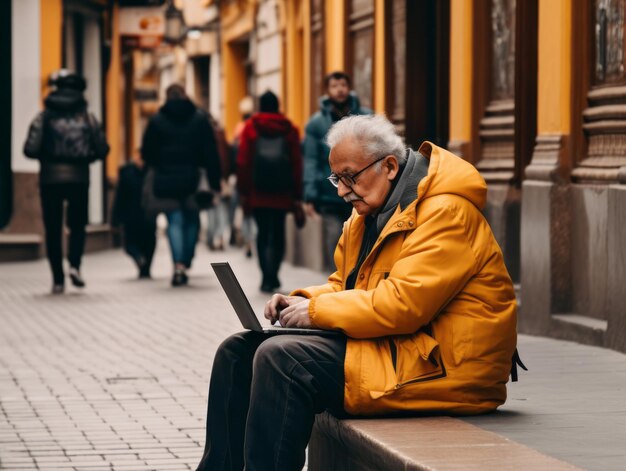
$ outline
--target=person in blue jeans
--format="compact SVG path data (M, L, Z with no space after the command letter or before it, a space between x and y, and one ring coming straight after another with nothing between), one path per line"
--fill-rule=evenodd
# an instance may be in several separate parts
M185 269L190 268L195 252L195 248L198 238L200 224L198 209L182 207L165 213L168 221L167 235L173 258L175 265L175 273L172 282L174 286L187 283L188 279ZM179 274L182 280L177 280Z
M218 195L220 186L221 168L216 137L207 112L196 107L187 96L183 87L175 83L166 89L166 102L150 120L143 137L141 153L142 157L149 169L153 172L151 185L154 197L170 202L165 212L168 222L167 234L174 264L172 286L179 286L187 284L188 278L186 271L191 266L199 231L199 208L194 197L198 188L201 169L205 171L211 189Z

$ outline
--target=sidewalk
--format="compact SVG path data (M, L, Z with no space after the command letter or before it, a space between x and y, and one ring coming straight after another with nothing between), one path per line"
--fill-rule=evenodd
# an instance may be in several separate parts
M165 240L160 240L151 281L137 281L131 261L118 250L86 256L82 270L88 285L82 293L70 287L64 296L54 297L47 294L52 285L46 260L0 265L0 469L135 470L171 470L194 469L203 450L207 387L213 355L222 339L241 328L208 264L212 261L229 260L255 307L261 308L267 297L258 291L259 277L256 260L246 259L241 252L211 253L199 245L189 287L174 289L169 286L171 268ZM520 373L520 382L509 385L509 400L498 413L465 420L582 468L598 470L623 469L626 432L626 356L611 351L564 342L520 336L520 352L530 371ZM285 265L280 273L285 290L324 281L322 274Z

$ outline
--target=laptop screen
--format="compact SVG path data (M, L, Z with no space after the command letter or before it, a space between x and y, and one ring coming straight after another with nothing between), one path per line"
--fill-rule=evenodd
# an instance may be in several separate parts
M242 324L244 328L256 331L263 331L262 327L233 271L228 262L216 262L211 265L220 283Z

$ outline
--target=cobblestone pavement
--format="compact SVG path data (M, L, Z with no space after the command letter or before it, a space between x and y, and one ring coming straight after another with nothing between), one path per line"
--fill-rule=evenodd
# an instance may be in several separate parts
M172 470L195 469L203 449L207 388L213 353L227 335L241 328L209 265L210 261L229 260L250 296L252 305L261 307L267 297L258 291L259 275L255 260L246 259L239 251L211 253L199 245L188 287L171 288L169 284L171 268L165 240L161 239L153 270L155 280L134 280L135 271L129 259L120 250L86 255L82 271L88 286L82 291L68 287L64 296L48 295L52 280L45 260L0 265L0 469L83 470ZM325 280L319 273L286 266L280 271L285 290Z
M195 469L203 448L207 387L213 355L222 339L241 328L209 265L210 261L230 261L252 303L259 310L267 297L258 291L259 273L255 259L246 259L241 251L209 252L199 245L189 287L171 288L169 284L171 268L165 240L161 238L153 270L154 280L137 281L131 261L120 250L87 255L82 270L89 286L81 292L69 286L65 296L50 296L51 280L46 260L0 265L0 469L156 471ZM520 382L509 385L509 400L497 413L464 420L582 468L601 471L624 469L626 434L626 355L603 349L537 337L519 336L520 353L531 371L520 373ZM325 281L322 274L284 264L281 275L285 291Z

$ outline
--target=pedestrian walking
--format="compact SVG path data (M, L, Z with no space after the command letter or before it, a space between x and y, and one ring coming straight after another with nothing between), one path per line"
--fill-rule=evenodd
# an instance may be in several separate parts
M259 111L248 120L241 134L239 150L237 158L237 185L245 212L251 211L258 229L257 240L257 253L262 274L261 292L271 292L281 286L278 274L285 250L285 221L287 212L293 210L295 205L301 204L302 186L302 160L298 132L294 125L279 111L279 100L273 92L267 91L259 98Z
M325 270L330 272L335 270L333 255L342 230L344 221L349 217L352 209L350 205L345 203L328 184L327 177L330 173L329 160L329 148L325 141L326 136L331 126L345 116L371 114L371 110L360 106L360 102L356 93L350 90L351 83L349 75L343 72L336 71L329 74L324 79L327 95L320 97L320 110L312 116L305 127L304 150L304 208L308 216L315 219L321 216L323 229L323 265Z
M146 279L151 277L150 269L156 245L156 216L148 213L142 208L142 199L144 180L144 171L134 162L132 161L120 168L117 186L113 204L111 226L122 228L123 244L125 252L131 257L137 266L139 279Z
M235 127L233 134L233 140L231 146L231 167L234 171L229 178L228 186L232 194L228 213L231 230L230 236L229 245L234 246L243 246L247 258L252 257L252 245L255 239L255 226L253 218L249 211L244 211L240 203L239 193L237 189L237 156L240 145L241 135L249 118L251 117L254 111L254 99L250 96L246 96L239 102L239 110L241 115L241 119Z
M214 118L209 114L209 120L214 130L217 141L218 152L220 159L222 177L220 181L220 198L216 198L213 205L207 211L208 226L207 229L207 244L211 250L223 250L226 244L227 230L229 227L229 209L232 197L232 193L228 184L228 180L229 176L233 170L230 161L230 147L227 141L224 130Z
M63 68L50 76L49 83L51 90L44 102L44 108L31 123L24 147L24 155L40 161L39 185L44 226L47 257L51 268L53 279L52 294L62 294L65 288L65 277L63 265L62 235L65 203L67 203L67 226L70 230L68 255L70 280L75 287L84 288L85 283L80 270L86 235L85 229L88 222L89 165L97 160L104 159L109 150L105 135L97 119L90 113L83 93L87 85L84 77Z
M206 178L211 189L215 194L219 194L221 172L220 161L215 134L209 120L208 113L198 108L187 96L183 87L175 83L166 89L166 102L150 120L143 137L141 155L148 168L146 183L149 191L154 197L167 202L163 209L168 220L167 234L174 266L171 286L180 286L188 283L187 269L191 267L199 232L199 215L198 190Z

